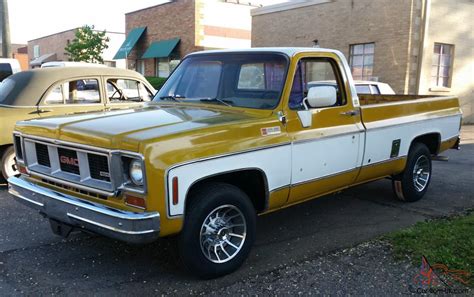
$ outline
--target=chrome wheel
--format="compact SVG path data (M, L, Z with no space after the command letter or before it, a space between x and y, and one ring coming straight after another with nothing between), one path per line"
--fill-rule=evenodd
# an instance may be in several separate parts
M426 187L428 184L430 177L430 161L427 156L423 155L416 160L414 168L413 171L413 181L415 188L418 192L422 192Z
M14 151L13 153L7 153L8 155L4 157L3 162L4 162L3 167L3 173L6 179L7 178L20 174L17 168Z
M221 264L229 261L232 259L239 253L243 246L246 238L247 226L245 218L241 211L236 207L232 205L224 205L216 208L208 215L201 226L200 237L200 241L201 249L205 257L211 262Z

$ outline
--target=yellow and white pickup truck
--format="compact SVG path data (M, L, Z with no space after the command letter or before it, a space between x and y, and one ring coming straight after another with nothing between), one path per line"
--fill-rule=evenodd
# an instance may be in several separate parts
M50 220L53 232L66 236L74 229L82 229L132 243L146 243L165 236L179 235L180 255L185 266L200 277L209 278L232 272L240 266L248 255L256 235L256 215L274 211L356 185L383 178L390 178L393 184L394 196L409 202L419 200L427 191L432 174L431 157L448 149L458 148L462 114L456 97L442 97L383 95L357 96L348 64L340 52L326 49L304 48L258 48L238 51L208 51L188 55L175 70L151 103L141 108L89 113L23 121L16 125L14 136L18 168L22 176L9 178L9 191L19 201L37 210Z

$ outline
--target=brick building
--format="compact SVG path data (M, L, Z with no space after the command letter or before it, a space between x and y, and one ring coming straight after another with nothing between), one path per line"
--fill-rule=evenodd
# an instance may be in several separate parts
M20 64L20 66L22 70L27 70L29 66L28 56L27 49L27 45L25 44L11 44L12 58L14 58L18 60ZM1 42L0 45L0 56L2 56L2 51Z
M176 66L180 59L189 53L207 49L240 48L250 47L251 41L251 18L250 11L263 1L211 0L174 0L158 5L125 14L127 38L115 57L117 59L127 59L129 69L134 69L147 76L167 77L172 69Z
M465 123L474 123L474 79L473 30L474 6L471 0L443 1L439 0L294 0L288 3L278 4L252 10L252 46L313 46L315 39L321 47L338 49L344 53L348 59L355 79L376 80L389 83L397 93L445 95L456 95L460 97Z
M76 28L65 31L56 33L28 41L28 54L31 68L40 67L42 63L53 61L68 61L69 57L65 53L65 48L75 37ZM114 61L113 57L116 52L124 41L125 37L125 33L107 32L106 36L109 37L108 49L105 49L102 55L106 65L122 68L125 68L125 63L121 61Z

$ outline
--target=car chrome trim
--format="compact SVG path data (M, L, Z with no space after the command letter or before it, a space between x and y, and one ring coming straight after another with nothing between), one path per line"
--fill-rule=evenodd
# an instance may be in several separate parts
M29 168L32 166L36 167L41 165L29 164L26 155L26 151L23 147L23 162L32 173L46 179L71 186L98 194L110 196L116 195L118 191L124 191L142 194L146 194L147 190L146 175L146 167L143 155L139 153L135 152L120 150L113 150L81 144L60 140L25 134L15 131L15 136L19 136L23 146L25 141L32 143L38 143L49 146L74 150L79 153L88 154L92 154L107 157L110 177L110 181L96 180L89 176L83 176L81 171L80 180L76 181L62 178L54 175L60 173L63 175L70 175L69 173L60 171L52 171L50 174ZM129 186L128 181L123 179L123 175L122 156L139 159L142 163L144 178L144 185L141 187ZM81 185L87 181L93 182L98 185ZM105 184L111 185L105 190ZM99 188L101 184L103 187Z
M64 194L35 184L23 178L12 177L8 180L9 186L9 193L13 195L18 201L38 211L43 214L48 218L53 219L74 227L84 229L116 239L133 243L143 243L150 242L158 238L160 229L160 214L157 212L134 212L121 210L113 208L100 204L80 199L73 196Z
M76 188L80 190L84 190L89 192L106 196L113 196L117 194L118 193L114 192L103 191L99 189L93 188L76 183L65 180L40 173L36 171L29 171L32 176L41 178L50 181L65 185L66 186L72 187Z
M151 230L135 231L127 231L113 227L103 224L84 218L67 212L67 216L77 220L81 221L98 226L99 227L113 231L125 234L136 235L147 234L156 232L156 230L150 229Z

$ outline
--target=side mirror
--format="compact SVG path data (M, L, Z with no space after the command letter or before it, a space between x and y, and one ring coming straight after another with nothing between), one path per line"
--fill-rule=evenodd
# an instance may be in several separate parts
M312 113L308 108L317 108L333 106L337 103L337 92L335 87L331 86L317 86L309 88L307 97L303 99L303 105L306 110L301 110L297 112L298 116L303 127L307 128L311 127L312 123Z
M304 101L306 101L310 108L317 108L333 106L337 103L337 92L335 86L314 86L309 89L307 97Z

